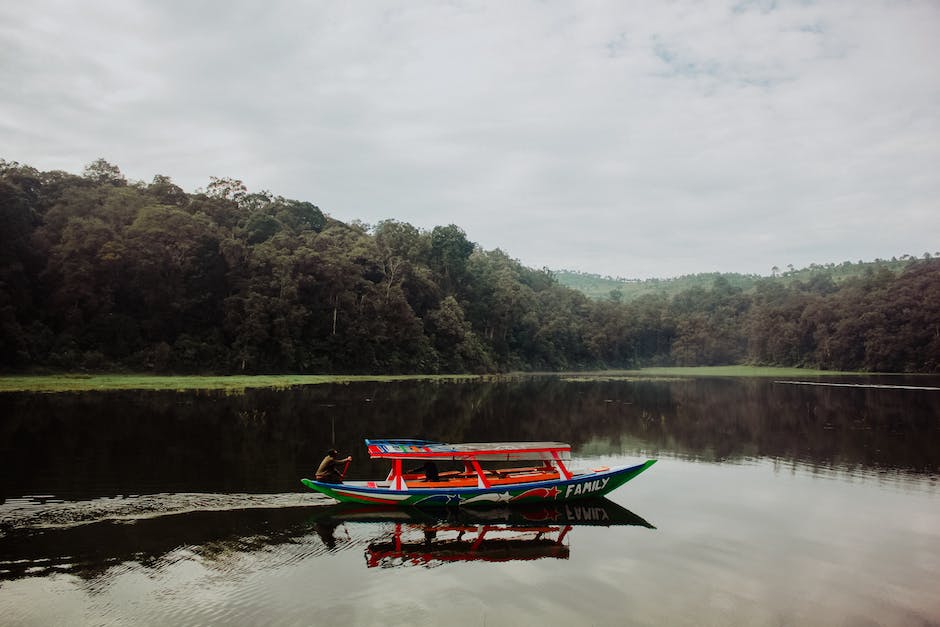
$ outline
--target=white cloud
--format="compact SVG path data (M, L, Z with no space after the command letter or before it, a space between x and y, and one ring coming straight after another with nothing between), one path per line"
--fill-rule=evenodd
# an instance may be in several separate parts
M572 268L628 276L661 276L714 270L768 273L772 265L821 263L937 249L940 78L934 69L940 8L936 3L613 3L494 2L246 3L39 3L0 9L0 79L6 87L0 103L0 156L41 167L77 170L102 155L138 179L166 173L189 190L206 184L210 175L240 177L251 187L313 201L338 218L374 222L391 216L425 227L456 222L486 248L500 247L529 265Z

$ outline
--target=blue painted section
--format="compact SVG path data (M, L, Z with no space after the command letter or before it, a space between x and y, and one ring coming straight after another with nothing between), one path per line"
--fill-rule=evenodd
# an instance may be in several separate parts
M415 439L383 439L379 440L365 439L366 446L374 445L379 446L386 444L391 444L411 446L439 445L443 443L434 441Z

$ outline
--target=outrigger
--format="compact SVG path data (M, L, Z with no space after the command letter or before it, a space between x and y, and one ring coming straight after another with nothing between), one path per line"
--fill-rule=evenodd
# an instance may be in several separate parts
M569 500L600 497L619 487L652 466L656 460L649 460L637 465L611 468L607 466L573 472L563 463L570 459L570 444L558 442L526 442L450 444L416 439L365 439L371 459L386 459L392 462L391 470L384 481L360 481L340 483L328 483L307 479L300 480L308 487L339 501L393 505L458 505L520 503ZM463 463L463 470L423 473L405 470L403 462L409 460L428 462L446 461ZM483 463L539 461L541 465L484 470Z

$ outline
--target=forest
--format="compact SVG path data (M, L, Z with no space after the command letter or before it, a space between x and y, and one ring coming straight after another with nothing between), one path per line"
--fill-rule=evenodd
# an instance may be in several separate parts
M940 372L940 258L913 259L897 271L882 266L836 281L825 266L801 278L764 277L746 289L718 275L708 287L694 286L674 294L646 294L626 302L614 297L598 301L560 284L549 269L529 269L502 250L482 250L458 225L437 226L428 231L391 218L374 225L336 221L312 203L249 190L238 179L212 178L206 189L188 193L161 174L148 183L127 180L118 167L99 158L78 174L38 169L0 159L0 368L3 372L318 373L440 373L573 370L670 365L758 364L882 372Z
M764 277L758 274L746 274L727 272L703 272L667 278L626 279L568 270L553 270L553 274L560 284L573 288L595 299L612 299L625 302L649 295L664 295L670 298L683 291L698 287L708 289L718 279L723 279L734 287L751 292ZM818 274L825 273L836 283L885 269L897 274L917 258L907 254L889 260L881 259L866 261L820 264L812 263L808 267L797 269L790 263L785 271L776 266L770 268L771 277L786 285L797 281L808 282ZM925 252L923 258L940 257L940 252L933 253Z

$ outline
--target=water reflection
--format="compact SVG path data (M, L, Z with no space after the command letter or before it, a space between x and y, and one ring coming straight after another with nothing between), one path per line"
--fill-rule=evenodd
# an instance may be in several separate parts
M247 553L294 541L309 533L310 510L315 508L298 508L250 509L223 511L199 511L131 520L107 520L74 526L12 530L0 536L0 580L68 574L87 580L94 580L106 577L111 569L122 564L136 563L149 568L160 568L163 559L175 551L185 549L190 556L209 563L236 552Z
M571 529L570 525L513 526L509 525L481 525L473 526L451 525L427 525L413 526L396 523L388 536L369 543L366 552L367 567L385 567L420 566L431 567L447 563L476 561L499 562L518 560L533 560L545 558L568 559L570 549L564 540Z
M308 507L193 512L126 521L109 520L58 528L36 528L0 535L0 580L68 574L90 581L107 579L112 568L130 563L160 570L169 556L183 550L183 558L208 563L228 562L235 554L264 554L281 545L302 546L299 558L309 559L332 552L365 545L367 566L433 565L459 561L510 561L550 557L567 559L569 552L568 535L574 526L637 526L654 529L649 522L605 498L574 503L485 509L447 508L420 509L343 504Z
M246 501L249 495L199 495L139 497L147 507L136 519L75 524L83 515L28 517L28 524L0 530L0 622L29 625L66 624L259 624L438 625L443 615L454 625L527 625L535 615L543 625L599 624L687 625L877 624L924 625L940 614L935 587L940 573L938 498L937 486L914 490L846 476L820 477L804 469L782 473L769 461L715 464L664 458L653 474L613 497L645 515L641 518L609 501L507 509L397 510L355 505L292 507L289 499L317 497L303 493L275 495L285 506L149 515L207 503L214 507ZM95 516L133 516L133 497L110 506L89 502ZM255 495L257 505L270 497Z
M542 507L519 511L509 510L494 512L455 511L435 522L412 524L395 523L392 530L369 544L366 551L366 561L368 567L435 566L446 563L475 561L500 562L548 558L567 559L571 550L565 539L574 526L582 524L609 526L615 524L636 525L653 528L648 522L609 501Z
M570 549L566 539L573 527L581 525L598 526L632 525L654 529L647 521L607 499L594 499L580 502L476 509L468 508L401 508L344 504L324 508L315 515L313 523L317 533L329 548L336 548L336 530L347 523L363 523L374 526L365 552L367 567L438 566L445 563L475 561L499 562L545 558L568 559Z
M628 380L534 376L495 381L364 383L302 387L288 390L251 390L236 396L214 393L140 392L0 395L0 456L6 460L5 472L0 474L0 499L32 494L51 494L72 499L88 499L100 496L168 492L230 493L247 492L271 493L299 490L298 478L309 474L330 443L355 456L348 477L366 479L385 474L386 469L364 458L361 438L417 436L446 441L558 440L572 442L575 455L668 455L716 461L750 458L771 458L826 468L881 469L919 475L940 473L940 392L927 390L814 387L778 384L766 379ZM838 382L884 381L876 378L841 377ZM917 378L915 385L936 384L935 378Z

